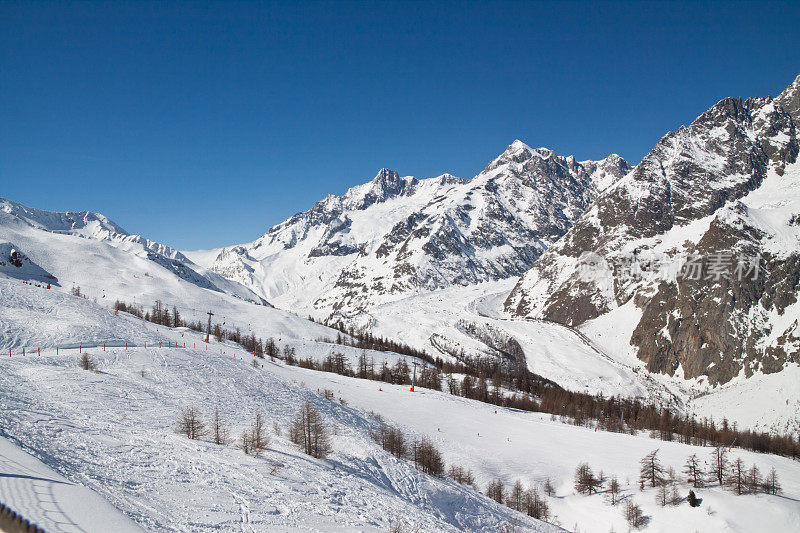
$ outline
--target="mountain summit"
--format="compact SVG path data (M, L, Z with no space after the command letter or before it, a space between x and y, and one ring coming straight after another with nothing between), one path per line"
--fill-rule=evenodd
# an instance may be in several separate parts
M281 304L319 313L350 315L410 293L517 276L525 272L549 245L556 241L589 206L598 193L596 175L609 182L619 178L628 166L621 158L579 163L572 157L562 157L545 148L533 149L518 139L470 181L447 174L427 179L400 176L396 171L382 168L371 182L351 188L342 196L330 195L309 209L274 227L254 243L222 249L208 266L222 275L245 284L254 291Z

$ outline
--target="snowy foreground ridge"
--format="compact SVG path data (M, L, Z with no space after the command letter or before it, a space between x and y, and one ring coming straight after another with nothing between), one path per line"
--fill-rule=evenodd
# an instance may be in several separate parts
M86 486L111 505L89 504L89 499L63 496L57 499L64 515L103 517L102 527L82 525L84 531L107 531L112 519L153 531L389 531L401 524L404 531L557 531L558 527L529 518L449 480L430 477L383 451L368 435L377 427L376 413L409 437L430 436L446 462L471 469L481 490L496 477L510 484L519 479L527 486L552 479L556 495L548 498L554 522L571 531L626 531L621 505L609 506L604 495L575 495L571 475L579 462L586 461L606 475L620 478L623 496L639 503L648 519L647 531L795 531L800 515L800 465L794 460L732 449L731 455L768 472L773 466L780 472L784 495L736 495L714 486L696 490L704 503L698 508L656 505L654 490L638 491L639 458L658 447L664 464L679 469L692 452L706 462L710 449L562 424L542 414L515 412L425 388L409 393L408 388L314 371L260 359L254 368L252 355L230 344L213 341L207 347L197 332L156 326L82 298L1 279L3 342L38 324L41 355L25 355L15 346L10 357L0 358L0 426L4 432L0 452L25 466L0 472L0 500L59 531L77 530L51 520L48 503L36 499L39 489L23 490L14 474L66 481L73 491ZM250 457L232 445L222 446L177 435L173 429L177 414L188 405L198 406L208 418L216 407L237 436L258 410L266 417L270 430L270 447L261 458ZM287 441L286 428L297 407L309 399L335 428L332 454L326 459L312 459ZM83 336L97 347L86 348L97 367L96 373L78 368L78 348L55 350L60 337L75 339ZM57 309L65 309L73 319L59 331L45 317ZM326 344L296 337L294 344L322 354ZM324 399L317 391L333 390L334 401Z
M0 494L3 502L19 514L47 531L97 531L138 532L142 529L95 493L80 484L71 482L25 452L5 438L0 437Z

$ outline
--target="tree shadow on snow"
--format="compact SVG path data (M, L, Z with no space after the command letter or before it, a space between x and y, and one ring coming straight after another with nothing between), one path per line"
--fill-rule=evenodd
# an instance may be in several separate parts
M0 478L7 478L24 479L36 481L43 481L51 483L58 484L72 485L73 484L68 482L33 476L21 474L14 474L0 473Z

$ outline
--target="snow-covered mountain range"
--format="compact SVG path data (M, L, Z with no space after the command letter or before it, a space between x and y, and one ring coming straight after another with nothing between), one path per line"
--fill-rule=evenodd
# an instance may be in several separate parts
M155 242L138 235L132 235L102 214L87 212L53 212L29 207L0 197L0 271L10 276L36 280L56 284L79 284L90 287L114 272L120 273L119 284L124 284L125 278L153 275L159 277L166 270L176 277L197 287L228 294L246 301L262 304L267 303L248 289L194 263L180 252L166 245ZM24 265L24 269L13 265L10 259L13 252Z
M309 209L274 227L253 243L202 253L186 253L211 270L244 285L270 301L327 316L334 314L352 316L378 304L420 292L513 277L524 273L547 247L559 239L591 204L598 193L626 173L631 167L616 153L601 161L578 161L573 157L562 157L545 148L533 149L517 140L475 177L467 181L448 174L426 180L400 176L394 171L383 168L372 181L352 188L341 196L330 195Z
M800 208L797 131L799 78L777 98L723 99L688 126L666 135L634 169L616 153L600 161L580 161L516 141L474 178L465 180L448 174L421 180L384 169L371 181L327 198L273 228L253 243L204 252L181 252L127 232L106 217L92 213L53 213L26 207L8 200L0 201L0 270L8 275L68 286L78 284L95 297L118 297L149 305L156 299L183 306L198 319L212 305L224 319L250 331L263 311L253 312L246 302L271 302L294 313L339 318L446 358L496 353L475 328L511 338L520 344L530 369L573 390L689 399L709 385L777 372L798 361L798 223ZM547 320L572 328L566 350L544 358L540 342L526 332L525 319ZM792 431L798 421L789 408L759 422L765 427ZM565 352L599 354L603 364L587 363L576 374L562 358ZM638 372L638 366L677 378L655 387ZM701 280L684 276L690 258L700 258ZM713 260L726 259L730 271L709 273ZM540 324L543 338L562 338L562 333ZM681 383L685 377L701 388L689 393ZM786 398L793 406L800 393L791 392Z

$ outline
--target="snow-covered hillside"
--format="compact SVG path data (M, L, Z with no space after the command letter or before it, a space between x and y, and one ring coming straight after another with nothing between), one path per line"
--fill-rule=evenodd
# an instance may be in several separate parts
M4 377L0 378L0 421L5 435L70 480L96 491L147 530L169 530L341 530L386 531L394 521L426 531L495 530L508 521L532 531L556 530L496 504L473 490L424 475L379 449L368 434L378 423L366 412L321 399L315 387L304 385L304 374L282 375L281 366L264 360L256 370L251 363L252 356L233 346L212 342L209 350L199 334L183 329L167 329L114 313L92 302L0 279L3 297L10 305L2 319L4 331L41 330L42 355L22 357L21 349L2 361ZM173 433L174 420L183 407L192 404L207 410L216 406L238 436L257 410L285 430L292 415L305 399L315 402L336 430L333 455L326 460L314 460L298 452L284 436L272 435L271 449L260 459L247 456L233 446L223 447L204 442L193 442ZM95 373L78 368L78 349L65 350L57 339L86 338L81 350L90 352L99 372ZM57 330L52 324L36 320L54 309L67 307L64 297L74 301L70 313L74 321ZM85 348L90 343L128 342L128 348ZM167 348L167 342L192 345L199 348ZM277 335L282 325L267 323ZM0 500L10 497L0 490Z
M510 318L503 313L503 302L517 279L510 279L464 287L455 287L408 297L377 306L351 322L384 337L395 339L448 360L457 359L462 350L466 356L482 355L497 356L481 331L497 338L510 338L520 344L529 370L569 390L609 396L635 397L670 405L679 412L700 417L726 418L740 427L777 434L800 435L800 367L794 364L775 374L756 373L748 378L742 375L723 385L714 385L703 379L691 379L648 372L646 364L630 352L628 341L637 313L631 309L632 303L578 329L551 322L526 318Z
M70 331L71 322L81 315L81 302L65 296L74 289L79 289L83 296L111 309L117 299L149 309L157 299L170 308L177 307L184 319L206 322L208 310L214 313L213 321L233 330L237 328L264 338L274 334L282 338L311 339L335 337L336 333L328 328L307 321L291 313L260 304L263 300L243 286L195 264L170 248L126 234L118 227L100 215L61 213L53 213L27 208L13 202L3 201L0 213L0 275L20 280L50 283L56 305L42 319L54 328L31 328L15 332L1 331L0 343L4 348L28 345L46 345L41 336L49 332ZM37 301L28 302L30 312L38 312ZM10 259L12 252L16 254L17 260ZM62 336L59 341L68 341Z
M274 227L253 243L214 251L186 252L187 256L226 277L239 282L281 307L298 309L324 317L334 314L351 316L380 303L395 300L409 294L512 277L523 273L549 244L555 242L588 207L598 191L620 177L630 167L616 154L601 161L577 162L574 157L562 157L545 148L533 149L517 140L471 181L447 174L426 180L400 176L394 171L382 169L371 182L351 188L342 196L330 195L310 209Z
M789 377L777 378L782 384L782 406L765 405L763 411L744 399L750 389L737 380L717 391L706 384L650 375L641 361L623 349L628 340L604 342L604 332L613 331L622 336L627 330L620 318L610 314L614 327L598 320L592 346L570 329L546 322L511 319L502 315L502 302L517 280L510 279L422 292L372 307L349 322L368 327L374 333L451 360L462 351L469 356L497 356L497 351L488 346L480 331L513 339L523 350L529 370L574 391L633 397L670 402L674 407L701 416L712 414L718 418L721 413L744 427L789 433L800 431L800 385ZM321 339L335 339L337 332L283 311L199 286L148 258L139 243L123 245L102 236L109 227L117 236L119 228L110 223L89 232L78 220L106 220L100 216L59 214L42 212L8 202L4 205L14 207L14 216L6 216L0 225L0 237L15 243L2 249L9 257L0 272L24 279L47 281L48 275L62 282L60 287L52 284L53 302L58 302L41 315L37 301L5 289L7 297L25 305L14 311L16 317L43 327L6 329L0 339L0 349L28 346L77 346L82 342L120 344L130 337L133 344L142 344L139 321L129 319L129 337L121 333L113 337L86 334L92 327L73 338L68 333L89 302L67 296L73 286L79 287L83 295L111 309L116 298L150 308L155 300L177 307L184 319L207 321L206 311L215 312L213 322L265 339L271 336L319 358L345 348L317 343ZM10 253L16 251L21 267L10 264ZM0 315L11 319L10 311L0 309ZM31 250L30 257L17 250ZM773 379L762 383L778 383Z
M179 251L136 235L131 235L103 215L89 212L52 212L28 207L0 197L0 271L12 277L50 281L55 285L69 286L78 284L88 289L94 287L100 291L129 286L132 291L121 290L121 294L141 294L154 285L159 289L180 283L231 295L245 301L266 303L246 288L192 262ZM15 269L7 264L11 249L27 257L26 269ZM152 277L152 279L133 283L130 278ZM42 271L33 276L28 270L37 268ZM109 280L117 282L111 287Z
M620 479L623 496L640 504L649 520L646 531L793 531L800 516L800 464L793 460L732 449L731 456L759 466L762 472L777 468L784 491L783 496L737 495L714 486L697 490L702 506L657 506L654 491L637 489L638 459L657 447L664 463L678 469L692 452L706 462L711 449L653 440L647 436L610 433L564 424L545 415L498 408L442 392L373 382L258 360L232 345L213 341L207 349L199 334L182 329L164 328L113 312L90 301L10 280L0 280L5 308L0 323L17 338L34 338L42 343L42 354L22 357L18 348L11 357L0 358L0 419L5 437L30 452L68 481L94 491L147 530L340 531L385 531L399 523L409 530L432 531L481 530L556 531L554 527L526 517L492 501L468 487L424 475L384 452L367 434L378 425L373 412L403 431L407 438L428 436L442 452L446 463L471 468L482 491L496 477L509 484L519 478L526 486L552 479L556 495L546 498L557 522L567 529L589 532L627 529L620 505L609 505L604 494L586 497L573 493L572 474L579 461ZM188 404L200 407L207 418L216 407L235 433L247 427L257 410L283 429L281 436L271 431L271 445L262 458L250 457L234 447L189 440L173 431L177 415ZM285 428L294 412L304 400L312 401L335 428L332 455L320 461L301 454L286 438ZM97 373L78 368L78 349L54 351L59 338L128 341L129 347L89 348ZM55 309L69 309L72 319L61 328L39 319ZM189 348L155 348L158 339ZM318 391L333 390L335 401L324 400ZM143 337L152 341L145 350Z

